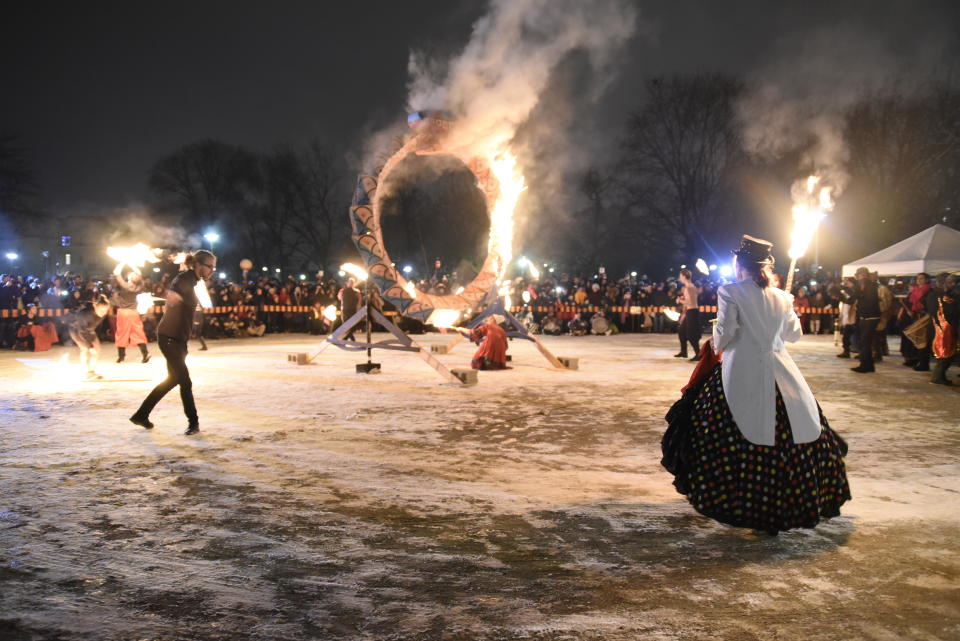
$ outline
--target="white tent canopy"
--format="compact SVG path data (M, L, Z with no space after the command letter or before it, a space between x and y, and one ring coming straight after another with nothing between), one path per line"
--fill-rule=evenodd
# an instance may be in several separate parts
M938 224L882 250L844 265L842 269L842 276L853 276L857 268L862 266L885 276L906 276L924 272L934 275L941 272L960 272L960 232L945 225Z

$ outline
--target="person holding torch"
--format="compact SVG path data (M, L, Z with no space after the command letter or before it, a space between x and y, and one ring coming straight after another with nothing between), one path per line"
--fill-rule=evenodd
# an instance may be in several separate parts
M171 282L167 290L163 315L158 326L158 344L167 362L167 378L155 387L143 402L135 414L130 417L131 422L150 430L154 425L149 419L149 415L158 402L175 387L179 386L184 411L188 419L188 426L184 434L191 435L199 432L199 421L192 390L192 383L185 361L188 352L187 343L191 334L194 311L199 303L196 288L199 283L210 278L216 270L217 259L211 251L199 250L194 253L187 255L184 264L187 269L176 276Z
M142 319L138 307L138 301L137 296L144 291L142 276L135 271L131 271L126 280L123 275L123 263L117 265L113 273L119 287L113 301L117 307L117 325L115 343L118 352L117 363L125 362L126 348L131 345L137 345L142 355L141 363L147 363L150 358L147 349L147 340Z

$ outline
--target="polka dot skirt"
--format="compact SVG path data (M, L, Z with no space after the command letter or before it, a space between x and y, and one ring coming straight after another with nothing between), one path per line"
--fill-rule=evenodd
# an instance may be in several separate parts
M685 446L686 466L684 484L688 500L698 512L726 524L774 533L791 528L815 526L821 517L837 516L841 505L850 498L843 457L847 445L831 430L821 411L822 432L819 439L810 443L794 444L787 414L780 391L776 388L776 434L774 447L752 444L742 436L732 417L723 392L721 369L718 365L694 396Z

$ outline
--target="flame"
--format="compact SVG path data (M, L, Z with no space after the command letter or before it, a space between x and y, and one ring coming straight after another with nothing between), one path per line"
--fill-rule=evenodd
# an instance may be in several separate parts
M792 209L794 224L791 234L791 245L787 255L793 260L799 259L805 254L809 245L821 222L826 216L826 212L832 210L834 204L831 196L832 188L828 186L820 186L821 176L811 175L805 180L806 190L794 190L794 205Z
M495 253L500 257L501 265L506 266L512 257L513 213L520 196L525 188L524 178L517 168L517 158L508 152L502 152L491 156L488 160L492 171L499 183L499 195L491 211L491 225L488 251Z
M670 309L664 309L663 312L667 318L674 322L679 320L680 315L677 311Z
M323 316L329 321L332 322L336 321L337 315L337 311L336 306L331 304L324 308L322 312Z
M427 323L439 328L446 328L453 327L460 317L460 310L442 309L435 309L428 318Z
M136 298L137 308L137 312L142 315L148 313L154 305L154 297L150 294L145 292L143 293L137 294ZM160 301L164 299L156 299Z
M709 275L710 270L705 260L701 258L698 258L695 264L697 270L706 275Z
M458 287L454 294L457 295L462 294L465 289L465 287L462 286Z
M415 299L417 298L417 291L415 285L412 281L408 281L404 287L404 289L408 295Z
M186 261L187 253L182 251L174 255L172 259L171 259L174 264L181 265Z
M138 243L129 247L107 247L107 254L121 265L125 264L138 274L145 263L156 263L160 260L159 256L162 251L161 249L151 248L143 243Z
M531 296L529 291L525 290L522 293L522 298L524 302L525 303L529 303L531 299Z
M368 276L368 272L362 268L352 263L345 263L340 266L340 270L347 272L361 281L365 281Z
M213 306L205 280L199 280L194 289L201 307L206 308L212 308Z
M539 269L535 266L533 262L528 263L529 267L530 275L532 279L540 279L540 273Z

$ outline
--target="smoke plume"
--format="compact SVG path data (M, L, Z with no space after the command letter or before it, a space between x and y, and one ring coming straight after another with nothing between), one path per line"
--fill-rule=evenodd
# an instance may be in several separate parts
M751 89L738 105L738 116L742 124L744 147L749 154L764 160L773 160L791 152L803 150L800 170L809 173L817 172L832 186L835 195L843 191L849 180L847 168L850 152L844 137L844 118L847 110L866 95L894 85L899 89L910 89L930 80L930 69L936 69L946 47L930 42L921 50L894 53L892 45L878 36L847 26L838 26L820 30L810 36L785 38L769 62L750 78Z
M583 52L595 80L590 93L595 94L603 89L610 78L616 51L633 34L635 17L632 7L620 0L599 0L587 3L576 0L493 0L490 13L476 22L470 41L460 55L447 63L427 59L416 52L410 57L409 109L444 108L453 111L467 126L458 133L464 142L501 148L510 142L519 127L527 120L548 85L552 73L572 52ZM590 100L590 94L578 98Z

